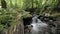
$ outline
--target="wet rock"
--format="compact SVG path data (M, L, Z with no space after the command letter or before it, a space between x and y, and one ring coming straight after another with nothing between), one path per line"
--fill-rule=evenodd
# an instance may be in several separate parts
M32 17L26 17L28 18L23 18L23 22L24 26L29 25L30 25L32 21Z

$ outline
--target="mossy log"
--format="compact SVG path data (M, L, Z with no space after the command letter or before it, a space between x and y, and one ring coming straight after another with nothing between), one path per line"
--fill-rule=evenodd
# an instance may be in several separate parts
M21 24L16 24L18 25L13 26L8 29L2 31L1 34L24 34L24 32L23 25Z

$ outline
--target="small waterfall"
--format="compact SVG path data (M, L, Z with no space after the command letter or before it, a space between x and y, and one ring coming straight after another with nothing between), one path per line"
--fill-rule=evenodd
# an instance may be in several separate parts
M39 15L34 15L32 19L32 21L31 25L33 26L31 32L31 34L47 34L45 30L46 30L48 25L45 23L43 23L39 18L38 20Z
M34 14L32 19L32 23L37 23L38 15L36 15Z

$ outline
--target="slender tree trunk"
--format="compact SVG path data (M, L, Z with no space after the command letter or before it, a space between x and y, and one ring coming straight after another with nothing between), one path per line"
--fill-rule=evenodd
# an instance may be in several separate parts
M33 0L32 1L32 9L33 7Z
M5 0L1 0L1 4L2 8L6 9L7 8L7 4Z

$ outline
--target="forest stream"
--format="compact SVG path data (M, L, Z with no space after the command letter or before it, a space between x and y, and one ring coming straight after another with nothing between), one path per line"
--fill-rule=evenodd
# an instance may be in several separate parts
M28 0L30 1L26 0L0 0L0 34L60 34L60 0Z
M51 24L52 20L50 20L51 22L46 22L48 21L45 22L38 18L40 15L38 15L34 14L32 18L32 24L31 22L28 26L27 24L27 31L25 31L25 34L55 34L56 32L56 27L58 27L54 24L52 22ZM50 19L51 19L51 18L50 17ZM49 25L49 23L50 23L50 24Z

